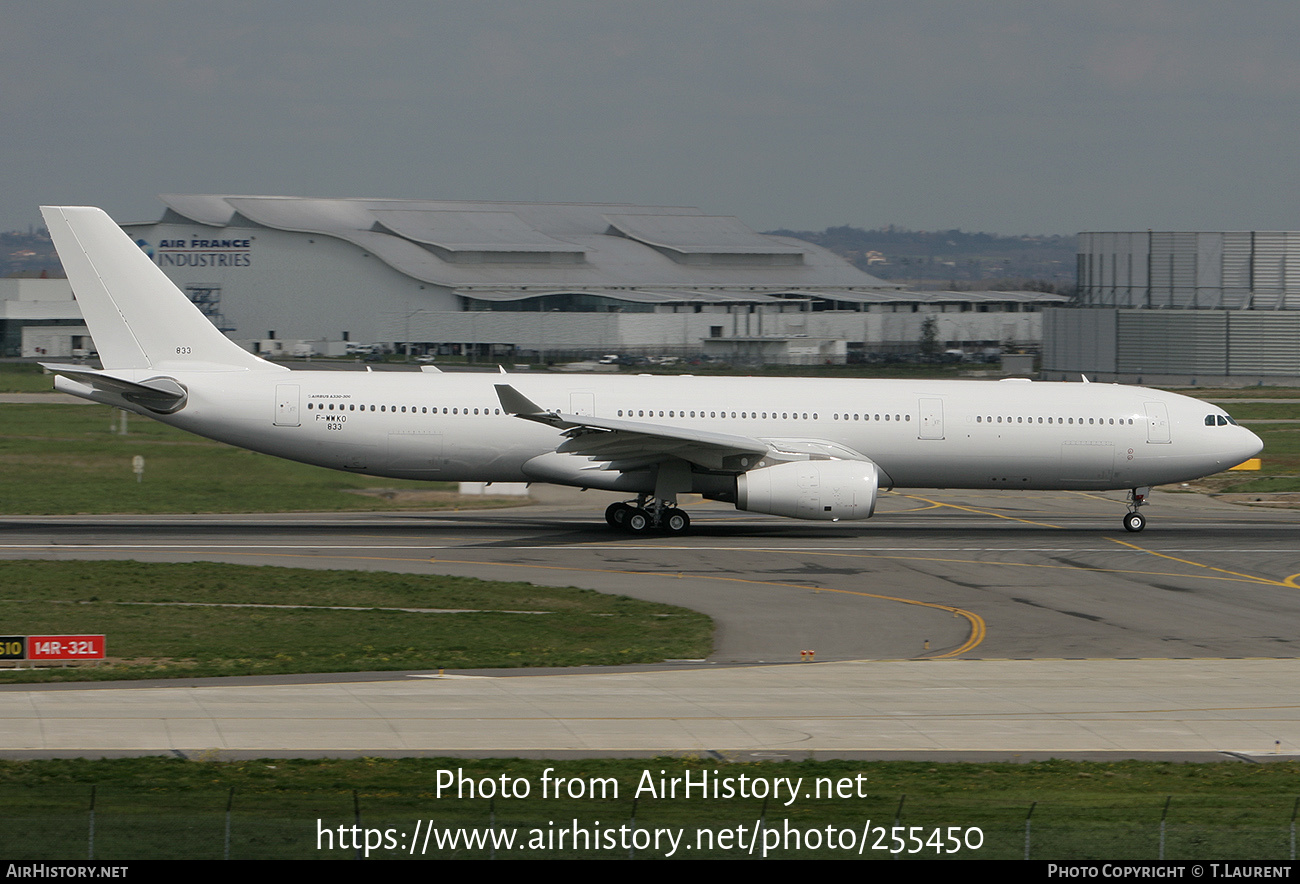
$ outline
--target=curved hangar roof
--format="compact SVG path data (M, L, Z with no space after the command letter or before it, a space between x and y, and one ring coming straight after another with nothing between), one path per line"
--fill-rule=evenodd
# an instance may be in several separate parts
M197 223L214 227L262 227L334 237L354 244L412 278L455 290L459 295L496 300L522 299L560 290L597 293L634 300L636 290L690 299L703 292L794 293L826 296L900 288L863 272L826 250L802 240L758 234L733 217L705 215L696 208L592 204L547 204L378 199L320 199L293 197L214 195L162 195L169 210L162 222Z

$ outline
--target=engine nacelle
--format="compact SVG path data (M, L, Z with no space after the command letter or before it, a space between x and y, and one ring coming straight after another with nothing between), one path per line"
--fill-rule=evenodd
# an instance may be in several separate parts
M879 483L879 471L875 464L868 461L828 460L790 462L747 472L737 477L736 509L809 520L857 520L869 518L874 513Z

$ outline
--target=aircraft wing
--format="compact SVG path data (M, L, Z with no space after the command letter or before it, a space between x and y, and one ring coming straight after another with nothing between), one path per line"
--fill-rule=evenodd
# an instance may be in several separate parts
M577 455L608 462L604 469L626 471L639 468L673 456L710 470L741 473L754 467L763 458L774 461L818 459L869 460L863 455L837 443L812 439L765 439L641 421L611 419L546 411L509 385L497 384L496 389L504 411L515 416L565 430L566 440L557 447L557 453Z

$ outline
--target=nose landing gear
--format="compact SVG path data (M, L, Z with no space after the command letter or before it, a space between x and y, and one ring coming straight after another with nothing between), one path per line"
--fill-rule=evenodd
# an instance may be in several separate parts
M1128 494L1128 511L1123 520L1123 525L1126 531L1134 533L1140 532L1145 528L1146 519L1138 510L1149 502L1147 498L1150 492L1150 488L1145 486L1131 489Z

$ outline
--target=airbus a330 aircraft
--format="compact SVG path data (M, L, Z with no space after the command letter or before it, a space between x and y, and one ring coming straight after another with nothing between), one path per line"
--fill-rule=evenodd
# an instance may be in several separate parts
M408 479L553 483L626 492L633 500L608 507L606 520L633 533L688 530L689 518L676 504L678 495L692 491L747 511L814 520L860 520L872 516L879 491L890 487L1047 490L1130 489L1124 528L1140 532L1150 485L1185 481L1224 470L1260 452L1263 443L1220 409L1184 396L1139 387L1025 381L919 381L601 376L289 371L245 351L221 334L104 212L88 206L41 209L104 366L50 365L58 390L141 414L199 435L272 455L346 471Z

